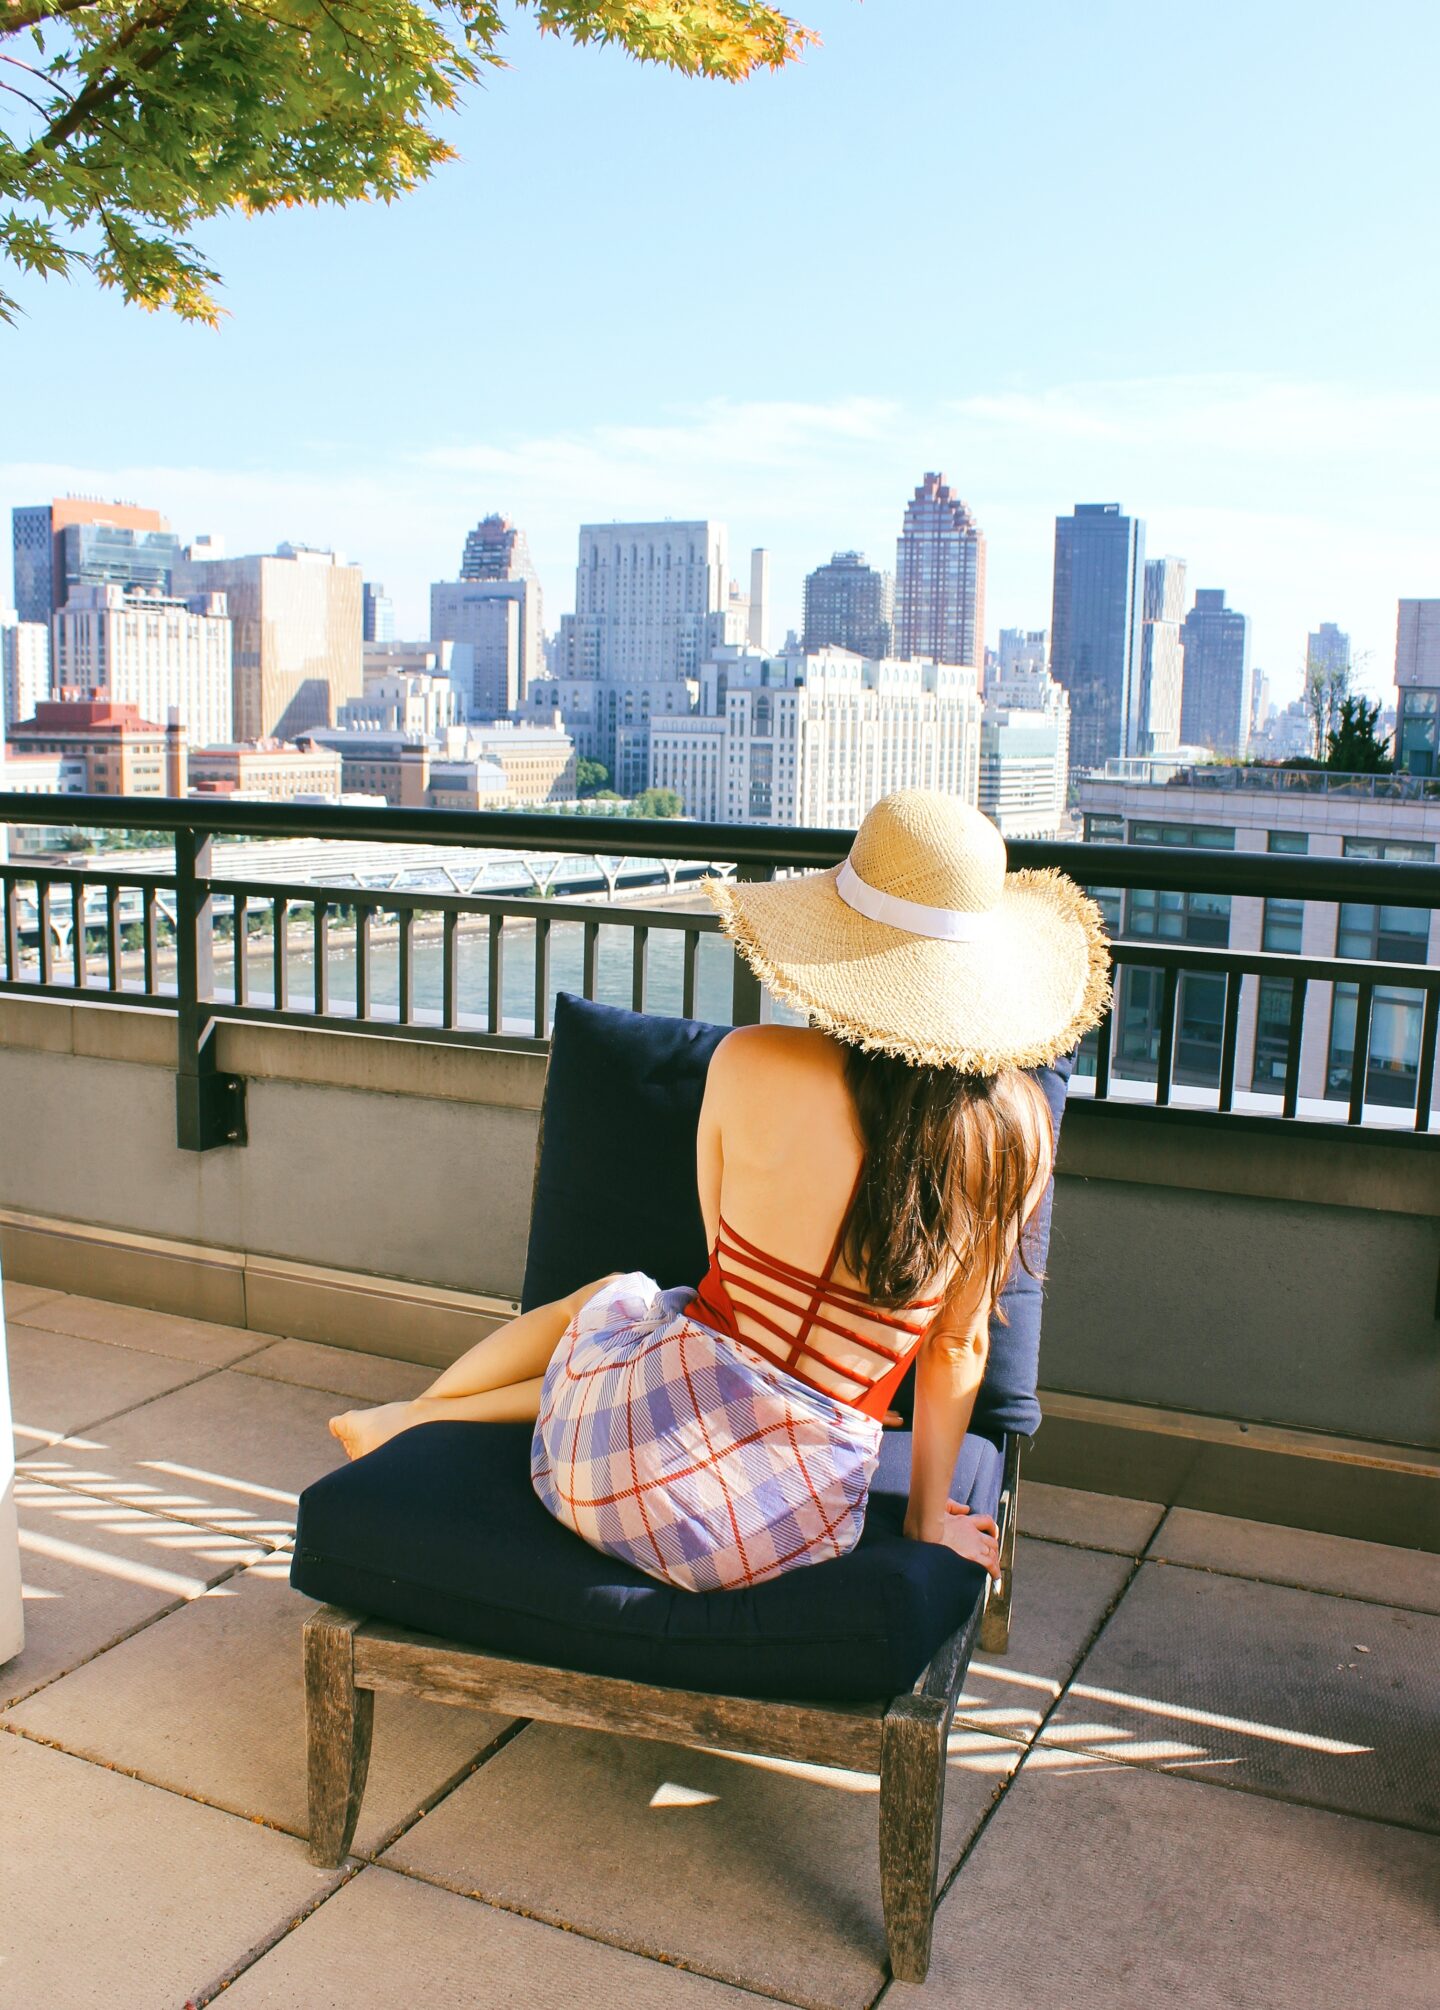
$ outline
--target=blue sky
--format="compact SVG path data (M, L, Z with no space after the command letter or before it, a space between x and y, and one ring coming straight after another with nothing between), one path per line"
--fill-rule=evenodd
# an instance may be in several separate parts
M1222 586L1253 617L1255 657L1284 696L1297 683L1306 629L1328 618L1351 630L1377 692L1391 683L1396 596L1440 593L1440 268L1433 211L1440 159L1433 102L1440 14L1428 1L1222 1L1202 9L1127 0L794 0L824 41L801 66L736 87L681 80L512 28L509 60L453 123L461 159L405 203L211 225L200 239L225 274L228 317L218 335L137 313L78 284L23 287L27 318L0 336L0 509L71 489L153 502L182 533L222 532L232 549L269 549L282 538L337 545L392 589L405 633L423 632L429 579L452 576L467 525L497 507L529 529L552 624L570 604L576 524L592 518L713 515L728 523L736 572L753 542L773 550L779 627L798 621L803 572L848 545L889 565L906 496L925 469L940 468L972 505L989 537L989 627L1048 623L1054 515L1080 500L1117 500L1146 519L1149 551L1187 557L1191 586Z

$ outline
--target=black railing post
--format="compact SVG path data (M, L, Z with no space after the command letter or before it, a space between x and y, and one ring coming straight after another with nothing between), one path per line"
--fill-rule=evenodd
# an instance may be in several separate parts
M763 987L744 958L735 951L732 984L732 1025L757 1024L761 1022L764 1002ZM772 865L745 863L737 867L736 876L739 881L771 880L775 875Z
M210 885L211 843L208 835L189 828L175 831L178 1056L177 1061L177 1145L197 1152L246 1142L244 1084L239 1078L221 1073L216 1063L217 1025L210 1008L213 995L213 923Z

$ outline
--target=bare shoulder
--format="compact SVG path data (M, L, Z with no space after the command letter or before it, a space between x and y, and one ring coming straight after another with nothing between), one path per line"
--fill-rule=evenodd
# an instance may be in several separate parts
M710 1075L723 1087L727 1082L748 1083L769 1075L783 1075L793 1079L805 1075L832 1075L843 1068L843 1058L837 1043L824 1034L810 1029L775 1025L759 1025L734 1028L718 1044L710 1062Z

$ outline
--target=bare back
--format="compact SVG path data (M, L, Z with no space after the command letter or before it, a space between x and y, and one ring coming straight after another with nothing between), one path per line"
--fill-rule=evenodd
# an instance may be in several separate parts
M712 1060L700 1122L697 1170L707 1243L713 1250L723 1222L732 1237L772 1254L779 1265L822 1277L831 1258L864 1161L863 1142L846 1078L843 1046L818 1030L769 1026L737 1029L724 1039ZM819 1385L851 1401L857 1376L842 1373L847 1367L870 1379L882 1366L897 1340L894 1315L864 1309L864 1286L840 1256L829 1274L834 1284L857 1295L843 1322L855 1337L831 1330L824 1344L839 1373L810 1360L808 1370ZM739 1333L763 1349L775 1347L774 1324L799 1326L807 1307L804 1289L770 1276L762 1326L743 1289L731 1293ZM953 1266L928 1282L915 1301L944 1301L938 1320L973 1319L981 1308L970 1300L989 1294L988 1266L976 1265L973 1278L958 1277ZM1050 1171L1048 1114L1036 1087L1021 1075L1013 1088L1044 1147L1041 1170L1024 1209L1027 1215L1043 1193Z

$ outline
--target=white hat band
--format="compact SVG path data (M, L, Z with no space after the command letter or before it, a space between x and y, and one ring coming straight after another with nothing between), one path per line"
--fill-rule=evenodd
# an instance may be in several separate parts
M867 918L922 937L966 943L983 938L993 918L987 911L967 911L931 906L892 895L870 885L856 873L848 858L839 866L834 889L847 905Z

